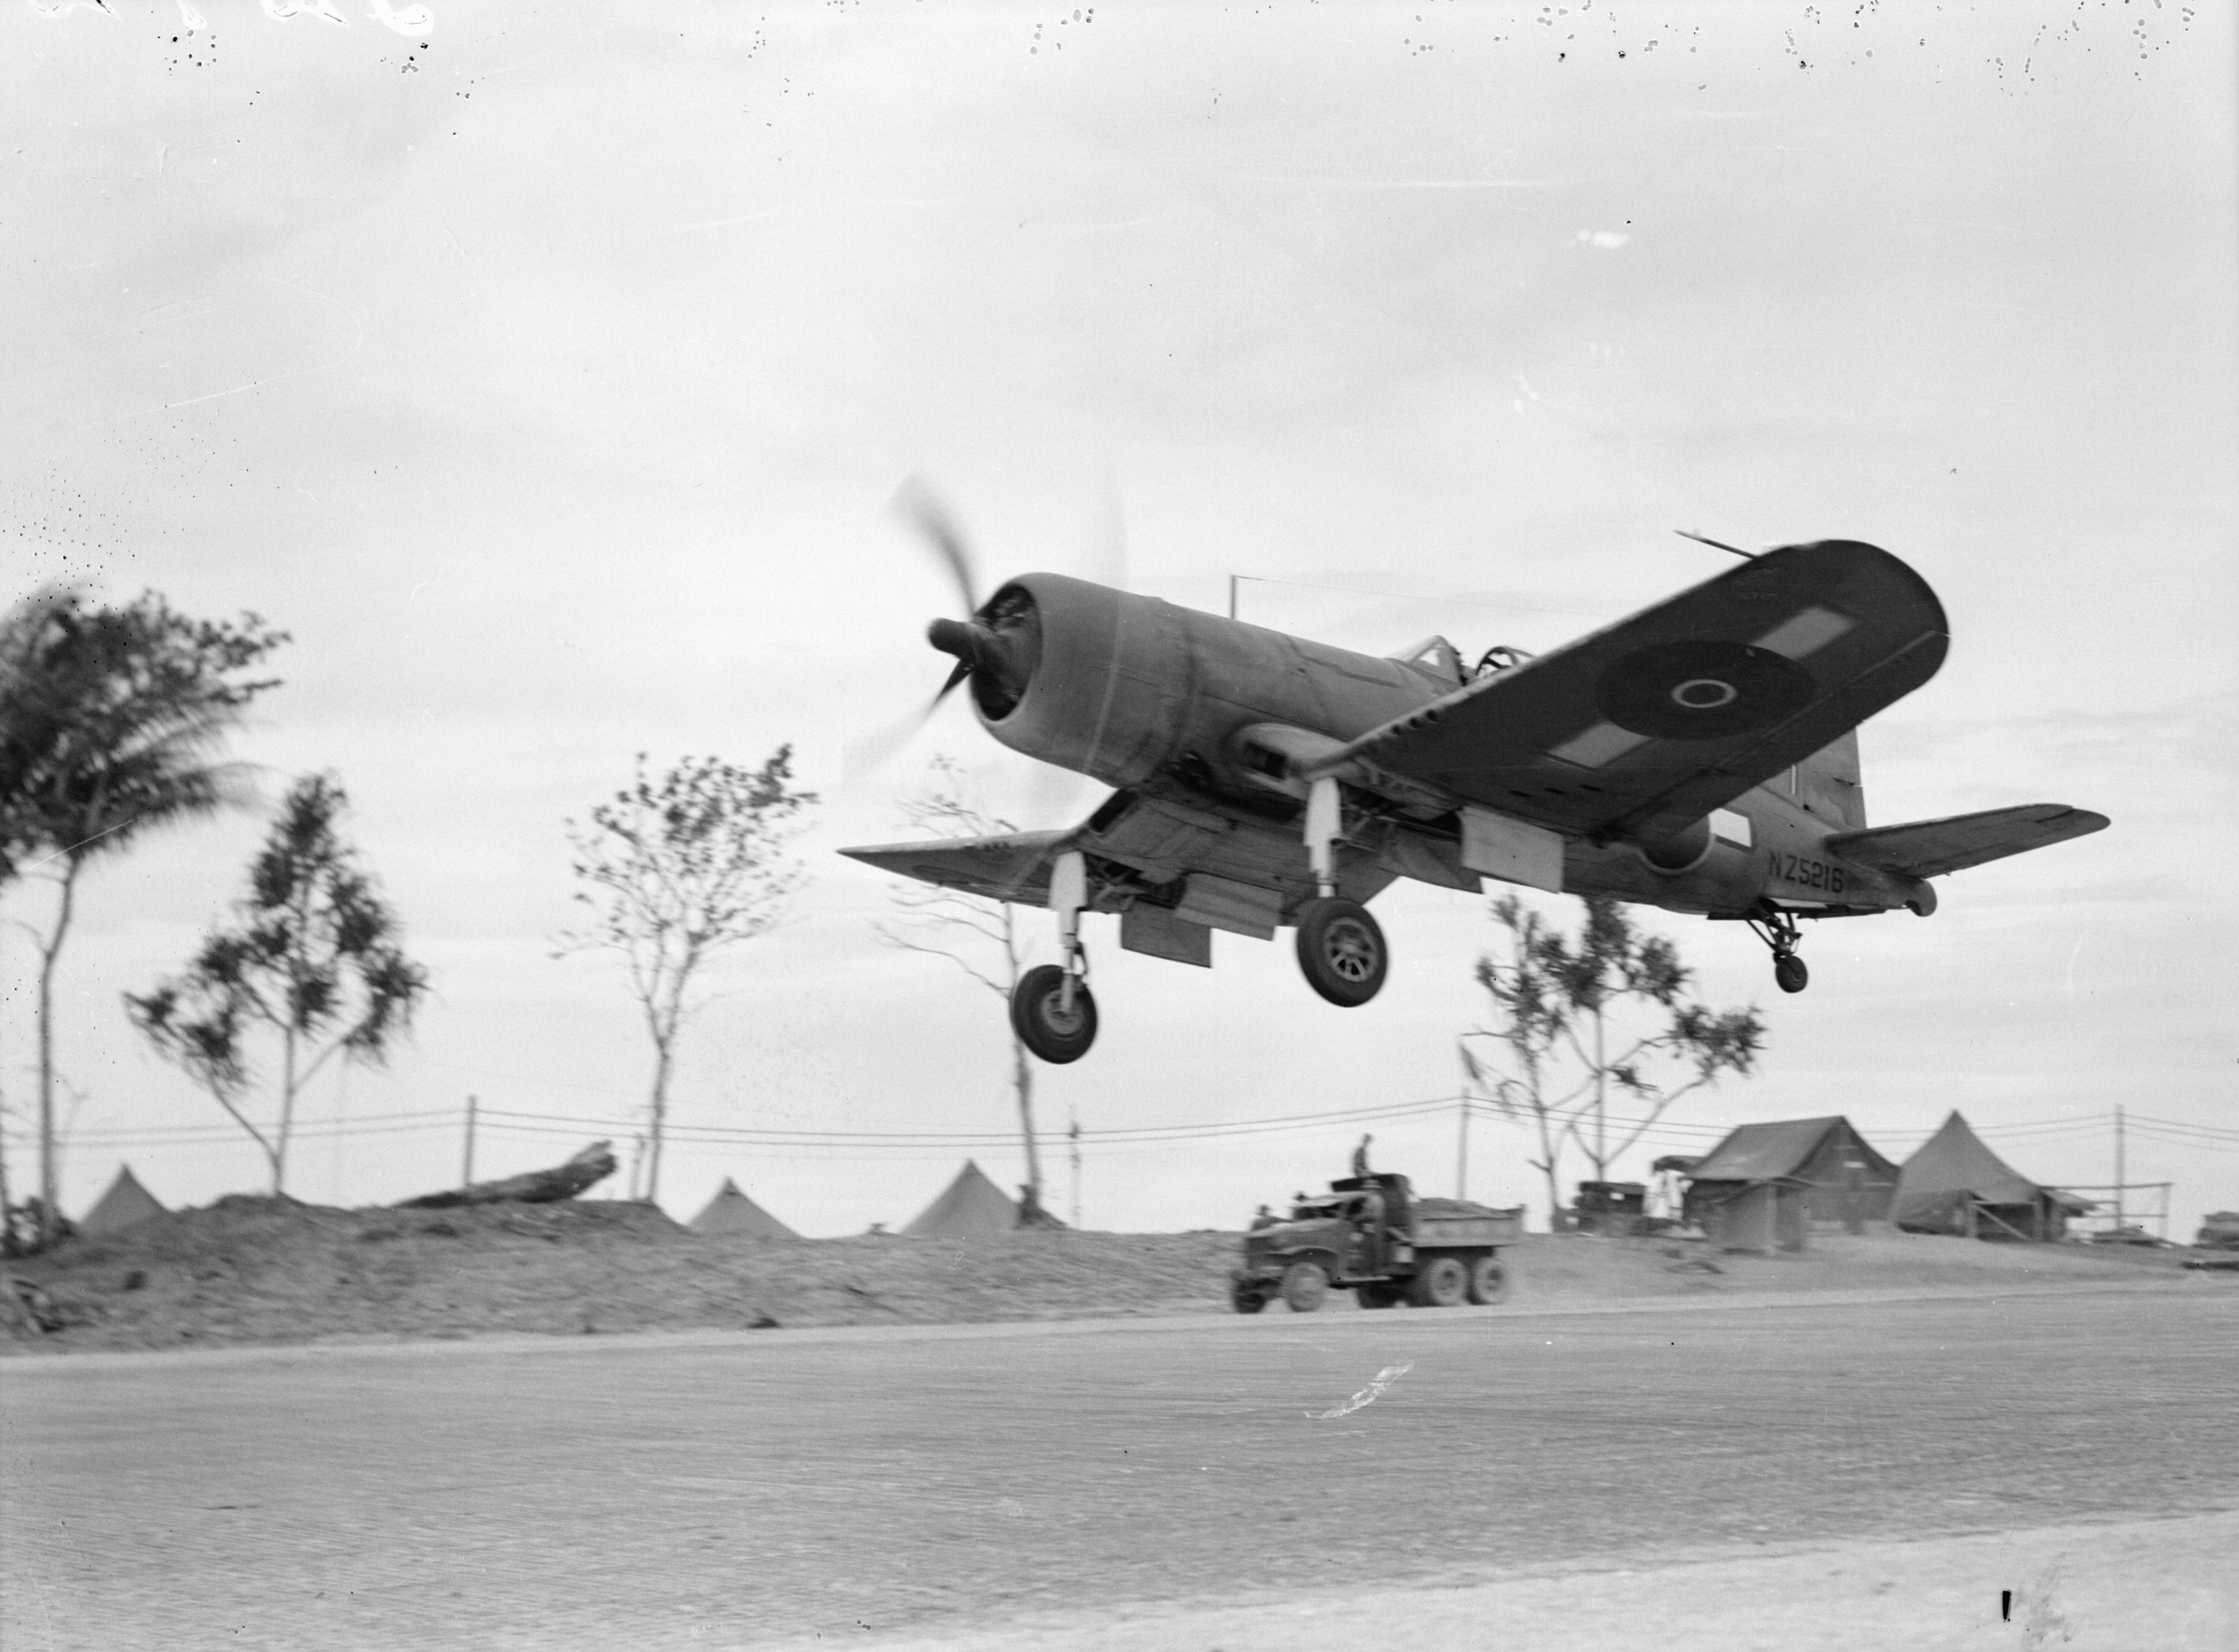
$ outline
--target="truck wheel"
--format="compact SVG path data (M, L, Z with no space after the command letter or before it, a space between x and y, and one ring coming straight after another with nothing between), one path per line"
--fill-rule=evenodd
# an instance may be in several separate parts
M1263 1310L1267 1297L1257 1282L1246 1279L1233 1279L1231 1284L1231 1305L1239 1314L1256 1314Z
M1467 1290L1468 1299L1474 1304L1488 1305L1504 1301L1509 1292L1509 1277L1505 1265L1497 1257L1488 1256L1475 1260L1469 1269Z
M1459 1305L1465 1298L1469 1284L1469 1272L1458 1257L1440 1255L1425 1264L1414 1279L1411 1298L1416 1306L1446 1307Z
M1364 1309L1379 1310L1389 1309L1398 1306L1404 1297L1402 1292L1388 1285L1362 1284L1355 1288L1355 1296L1359 1306Z
M1315 1311L1325 1299L1329 1285L1329 1276L1320 1265L1309 1262L1293 1264L1284 1274L1279 1289L1287 1307L1294 1312L1304 1313Z

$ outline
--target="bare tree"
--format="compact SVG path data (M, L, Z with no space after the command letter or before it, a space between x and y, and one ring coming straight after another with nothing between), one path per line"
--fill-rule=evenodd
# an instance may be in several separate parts
M50 587L19 603L0 620L0 887L26 874L53 885L56 904L44 928L24 923L40 953L37 1005L40 1198L50 1227L59 1182L55 1123L54 997L57 965L70 931L80 875L92 861L120 853L149 831L204 817L248 795L238 766L209 760L255 697L277 684L243 674L288 638L247 613L236 622L190 620L151 592L121 607L90 607L75 591Z
M127 1013L159 1051L203 1084L266 1154L275 1196L282 1193L296 1099L317 1072L336 1054L352 1065L382 1065L393 1040L405 1032L427 985L426 971L406 958L396 941L396 918L336 829L348 799L337 780L316 774L296 781L249 870L249 892L235 904L235 921L209 933L187 972L144 995L126 994ZM277 1035L281 1054L276 1122L260 1130L239 1105L255 1082L247 1041L259 1027Z
M889 897L902 915L895 922L875 926L887 945L947 959L1008 1005L1022 972L1029 949L1019 932L1016 907L1010 903L912 882L894 886ZM909 827L932 838L1005 835L1020 830L1013 822L993 813L980 802L961 766L953 758L937 754L929 763L934 777L926 790L900 804ZM1010 1034L1012 1078L1023 1142L1027 1187L1034 1210L1041 1210L1043 1187L1033 1110L1033 1071L1026 1049L1006 1014L1004 1025Z
M1480 957L1474 973L1492 1000L1495 1024L1464 1033L1459 1049L1470 1086L1506 1117L1530 1119L1537 1129L1541 1157L1527 1161L1545 1174L1552 1211L1563 1208L1558 1167L1565 1142L1578 1143L1600 1178L1678 1098L1729 1071L1749 1077L1766 1032L1755 1007L1715 1011L1684 996L1691 975L1669 939L1639 931L1618 901L1598 896L1585 899L1585 922L1573 942L1514 895L1496 901L1492 914L1510 935L1510 960ZM1606 1105L1612 1086L1645 1105L1612 1144ZM1472 1039L1491 1042L1504 1052L1499 1066L1481 1061L1470 1047ZM1659 1011L1663 1019L1644 1032L1627 1012Z
M714 952L762 934L775 924L804 874L783 852L816 794L792 788L791 746L786 744L756 769L742 768L714 757L684 758L657 779L649 777L641 752L633 783L590 811L588 823L567 822L579 900L595 914L589 928L560 933L555 957L584 950L620 953L654 1051L642 1198L657 1198L669 1091L679 1033L699 1005L688 997L694 977Z

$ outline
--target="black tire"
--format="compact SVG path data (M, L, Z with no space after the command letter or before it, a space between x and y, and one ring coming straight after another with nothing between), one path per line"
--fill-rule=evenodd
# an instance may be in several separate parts
M1337 898L1319 898L1306 904L1299 914L1295 947L1299 965L1312 988L1327 1001L1344 1007L1359 1006L1373 999L1384 984L1388 969L1389 952L1379 926L1365 907L1357 902Z
M1776 955L1774 968L1776 983L1784 993L1798 993L1804 990L1809 981L1809 971L1804 960L1793 953Z
M1010 1012L1013 1027L1026 1047L1043 1061L1060 1065L1080 1059L1093 1045L1099 1029L1095 1003L1085 980L1073 981L1073 1006L1069 1012L1062 1009L1065 972L1057 965L1045 965L1026 972L1011 997Z
M1267 1298L1258 1282L1239 1278L1231 1281L1231 1301L1233 1310L1240 1314L1257 1314L1265 1308Z
M1412 1283L1410 1297L1414 1305L1424 1307L1449 1307L1461 1304L1466 1298L1469 1282L1469 1271L1459 1257L1440 1255L1424 1264Z
M1310 1261L1292 1264L1285 1272L1279 1289L1286 1306L1293 1312L1308 1313L1318 1310L1325 1299L1329 1290L1329 1275L1321 1266Z
M1395 1308L1404 1300L1404 1292L1387 1285L1375 1284L1361 1284L1355 1289L1355 1295L1359 1306L1364 1309L1382 1310Z
M1470 1302L1482 1305L1498 1304L1506 1297L1511 1284L1505 1264L1496 1256L1487 1256L1475 1259L1468 1270L1467 1296Z

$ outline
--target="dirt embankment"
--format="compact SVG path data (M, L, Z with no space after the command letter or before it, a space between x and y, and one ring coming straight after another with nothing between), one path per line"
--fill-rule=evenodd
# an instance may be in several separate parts
M50 1330L9 1297L0 1352L20 1353L344 1340L385 1340L715 1328L942 1323L1227 1312L1226 1274L1239 1252L1239 1235L1212 1231L1146 1235L1031 1231L955 1243L880 1237L771 1240L693 1235L650 1205L607 1200L428 1211L348 1211L240 1195L6 1265L9 1277L36 1287ZM1531 1236L1512 1253L1517 1306L1769 1290L1836 1290L2163 1278L2178 1271L2170 1252L1997 1244L1886 1233L1817 1236L1803 1255L1694 1257L1659 1242Z

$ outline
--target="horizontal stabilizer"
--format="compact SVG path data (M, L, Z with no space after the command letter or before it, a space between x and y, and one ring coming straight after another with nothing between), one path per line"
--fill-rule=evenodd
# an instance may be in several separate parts
M2043 804L2008 807L1939 819L1901 824L1833 836L1826 840L1827 850L1850 861L1899 876L1922 879L1939 876L2103 830L2110 823L2107 816L2061 805Z

